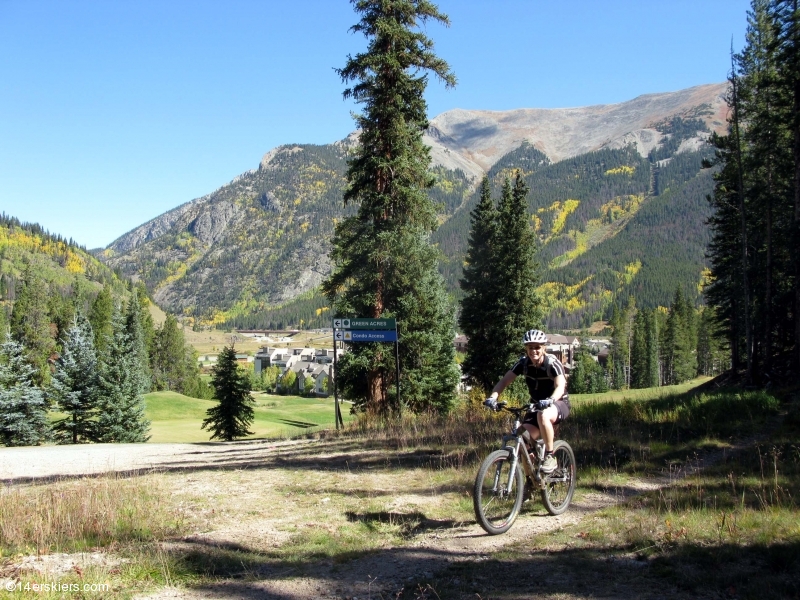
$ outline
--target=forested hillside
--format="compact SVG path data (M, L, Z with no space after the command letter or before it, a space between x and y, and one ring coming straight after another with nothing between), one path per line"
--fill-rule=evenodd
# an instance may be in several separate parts
M430 239L442 252L441 270L451 294L460 298L459 284L469 231L469 214L477 202L475 170L481 162L492 160L488 173L495 197L504 181L519 169L527 186L530 224L537 234L549 328L573 328L610 315L611 306L634 294L640 307L668 306L677 285L694 302L705 266L706 220L710 213L705 198L714 184L701 169L702 159L713 154L705 140L720 126L719 86L703 86L670 94L644 96L624 104L578 110L580 121L569 121L569 111L511 111L508 115L447 113L433 122L434 137L425 138L433 147L437 185L428 192L438 207L440 227ZM342 203L347 156L356 135L334 145L284 145L266 154L258 168L240 176L213 193L183 205L131 231L103 251L99 258L130 277L143 279L158 304L196 324L252 328L317 327L329 323L328 303L319 292L319 284L330 271L330 242L336 222L353 213ZM551 157L570 154L557 132L564 129L578 149L586 146L569 126L593 127L585 135L598 141L597 149L554 161ZM510 115L520 113L529 136L531 142L514 130ZM514 148L502 156L487 158L493 143ZM550 114L555 132L543 127ZM549 156L541 147L559 147ZM468 174L454 166L469 164ZM457 118L469 119L459 128Z
M656 126L665 135L664 142L644 157L631 145L621 149L606 149L551 164L541 152L525 144L499 161L488 173L496 194L504 179L520 168L531 191L528 197L531 222L538 234L540 245L539 259L545 276L540 290L548 308L547 325L551 328L575 328L609 316L613 301L624 305L632 294L641 307L667 306L678 285L690 301L698 298L701 275L705 267L705 248L709 239L706 224L710 211L706 196L714 187L710 174L701 170L703 158L713 156L713 149L700 141L709 133L701 120L676 118ZM477 203L476 195L432 236L447 258L442 269L452 289L457 290L469 227L469 213Z
M76 296L84 303L91 301L103 286L107 285L121 295L126 285L111 269L73 241L49 233L37 224L24 223L4 213L0 215L0 305L2 309L0 321L8 318L19 287L27 270L32 271L47 284L50 302L55 308L62 300Z
M206 197L178 208L124 236L102 253L101 258L130 276L142 278L158 303L167 309L206 325L226 324L239 327L260 327L311 326L320 321L325 302L316 290L322 279L330 270L328 255L335 222L352 212L342 204L347 144L284 146L267 155L258 169L248 172ZM470 192L469 181L460 171L449 171L438 167L438 183L430 192L444 219L460 206Z

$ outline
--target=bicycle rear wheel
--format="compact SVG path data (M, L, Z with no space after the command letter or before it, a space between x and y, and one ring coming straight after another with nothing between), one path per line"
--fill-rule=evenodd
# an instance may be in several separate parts
M518 462L513 477L510 472L513 454L510 450L497 450L486 457L480 467L474 484L473 495L474 510L478 522L487 533L494 535L506 532L513 524L519 513L523 501L524 477L521 467Z
M557 461L557 468L550 474L543 477L545 486L541 491L542 500L545 507L551 515L558 515L566 511L574 494L576 474L576 469L574 453L567 442L560 440L555 442L554 449L554 455Z

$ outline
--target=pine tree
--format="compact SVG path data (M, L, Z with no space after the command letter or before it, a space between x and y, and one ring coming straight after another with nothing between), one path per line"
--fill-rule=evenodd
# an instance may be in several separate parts
M607 391L608 387L603 368L592 356L586 349L580 348L575 357L575 366L570 374L569 381L569 390L570 394L602 393Z
M98 383L97 368L98 364L93 344L94 335L88 320L80 314L73 319L72 327L65 332L60 357L56 363L50 387L47 393L49 399L59 411L68 414L65 418L55 421L53 427L56 439L62 443L81 443L98 441L97 420Z
M108 343L113 336L112 318L114 310L113 300L110 286L105 285L99 292L92 303L88 318L91 324L95 339L94 340L95 349L98 355L103 353Z
M460 376L454 361L454 312L437 269L438 253L429 243L429 236L437 226L437 211L426 192L436 181L430 172L430 152L421 139L428 122L423 94L427 83L427 73L433 73L451 87L456 82L446 63L433 54L431 41L418 29L429 21L447 24L447 17L426 0L358 0L353 3L362 20L351 28L369 39L367 51L352 57L338 73L344 82L354 84L343 93L365 107L356 118L360 133L357 147L348 164L345 204L358 204L358 213L337 224L331 254L335 268L322 287L338 316L395 318L398 324L402 402L414 410L448 410ZM354 344L338 365L339 389L361 409L384 415L401 410L394 390L395 362L392 344Z
M163 324L155 332L153 347L153 351L151 355L151 366L155 388L159 390L172 390L181 391L186 363L184 356L185 352L185 343L182 333L179 329L177 319L172 315L168 314Z
M610 325L613 330L612 347L610 357L614 369L610 371L612 382L612 386L616 389L622 389L630 385L631 338L633 333L633 322L636 311L634 298L631 296L625 309L621 310L614 304Z
M35 368L34 382L39 386L49 381L49 370L47 361L55 348L55 343L51 332L48 305L49 288L47 284L31 265L24 272L21 289L18 291L11 315L10 329L12 337L22 345L28 362Z
M151 380L147 344L143 327L143 312L149 316L147 309L143 308L135 293L128 300L125 315L125 331L127 335L130 352L130 358L133 363L131 375L137 378L136 385L141 394L149 392L151 387Z
M664 367L664 385L673 385L686 382L696 374L696 359L695 354L696 344L692 345L691 323L687 322L687 314L691 307L686 307L682 291L677 288L669 313L661 344L662 360Z
M635 316L633 330L631 349L631 368L630 387L634 389L639 389L649 387L649 377L648 358L649 360L647 335L648 331L647 314L645 310L639 310Z
M660 386L659 372L658 330L655 312L649 309L644 309L637 312L634 322L631 350L631 388L639 389Z
M0 442L6 446L15 446L38 445L48 439L50 429L47 418L47 409L44 395L35 382L36 370L26 361L23 346L8 335L0 348Z
M471 213L471 228L463 275L460 285L465 294L461 302L459 325L469 342L461 370L474 382L487 390L491 389L506 364L501 362L502 358L493 352L486 352L487 348L495 348L497 341L494 337L493 326L500 317L497 313L496 295L499 284L495 257L497 240L498 213L491 196L488 177L484 177L481 186L479 203Z
M660 375L659 348L659 339L658 314L654 309L646 312L647 316L646 327L647 353L648 357L646 366L648 374L647 378L644 382L646 387L659 387L661 378Z
M495 276L493 318L490 351L497 354L503 369L495 373L495 382L510 367L521 352L521 341L525 331L535 328L541 328L542 318L541 300L536 289L539 282L538 264L536 258L536 241L527 210L528 188L518 172L513 187L508 179L504 182L498 210L498 219L495 264Z
M229 441L253 434L248 430L254 419L254 412L253 407L255 403L250 394L251 387L248 375L239 369L233 346L223 348L213 369L212 384L215 390L214 396L220 403L207 410L207 417L203 422L200 428L212 431L211 439L218 439Z
M112 316L112 327L113 333L99 362L98 411L98 441L122 443L144 442L149 439L148 433L150 424L145 415L144 389L145 381L136 341L127 331L125 317L119 310L115 310Z

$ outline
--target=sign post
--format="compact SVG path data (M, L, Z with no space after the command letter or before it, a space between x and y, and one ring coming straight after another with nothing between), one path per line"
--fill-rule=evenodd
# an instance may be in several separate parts
M356 318L334 317L332 321L334 344L334 372L336 372L336 345L338 341L350 343L393 342L395 346L396 380L396 386L398 409L402 413L402 405L400 393L400 377L399 344L396 319L392 318L385 319L357 317ZM338 418L341 419L340 409L338 407L337 378L334 378L334 393Z

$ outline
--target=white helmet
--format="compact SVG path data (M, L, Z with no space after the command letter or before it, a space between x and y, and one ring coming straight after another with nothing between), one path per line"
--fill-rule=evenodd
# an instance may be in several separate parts
M547 342L547 336L542 330L533 329L526 332L523 337L522 343L525 344L531 343L546 344Z

